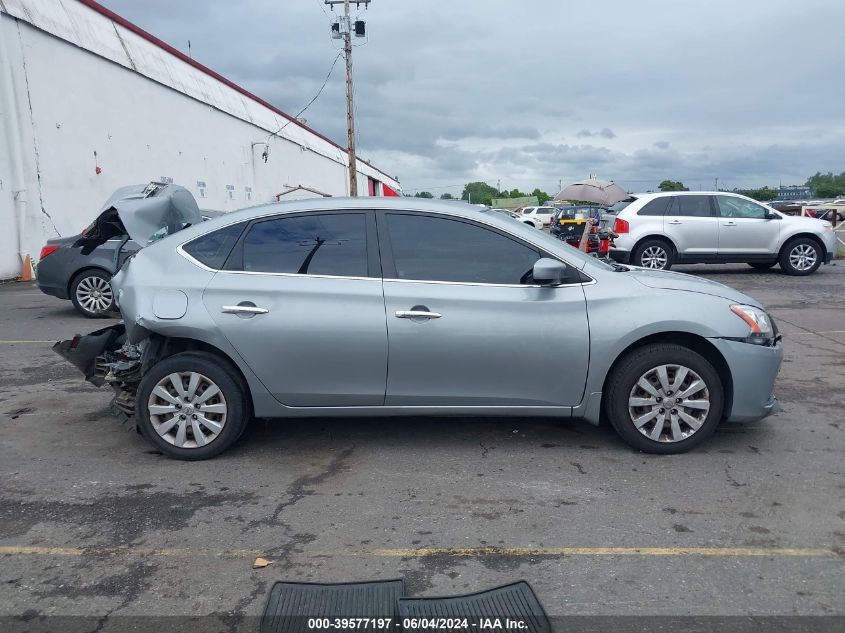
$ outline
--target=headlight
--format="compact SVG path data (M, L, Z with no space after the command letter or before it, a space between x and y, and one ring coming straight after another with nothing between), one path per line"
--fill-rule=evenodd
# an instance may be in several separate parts
M775 336L775 330L773 322L767 313L761 309L752 306L744 305L732 305L730 309L748 325L751 331L749 336L746 340L750 343L763 344L768 344Z

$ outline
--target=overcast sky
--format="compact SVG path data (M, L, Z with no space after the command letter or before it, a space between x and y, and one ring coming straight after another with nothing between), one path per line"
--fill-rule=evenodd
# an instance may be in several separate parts
M631 191L651 190L664 177L683 181L693 189L719 187L801 184L816 171L845 171L845 52L842 29L845 19L843 0L592 0L586 3L555 0L374 0L370 8L357 10L367 22L369 39L354 50L359 155L400 179L404 190L459 194L464 183L479 179L506 188L557 190L558 186L592 174L618 182ZM194 58L294 115L317 93L340 44L329 37L329 12L321 0L214 0L175 2L169 0L100 0L111 9L185 52L190 39ZM325 91L304 115L308 124L346 146L343 64L339 61Z

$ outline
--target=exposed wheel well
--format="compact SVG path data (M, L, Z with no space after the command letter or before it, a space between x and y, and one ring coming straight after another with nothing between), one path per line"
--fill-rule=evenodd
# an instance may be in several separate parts
M637 348L654 343L671 343L689 348L702 356L711 363L719 376L724 392L724 409L721 416L732 409L733 391L733 381L729 366L717 348L703 337L694 334L683 332L663 332L645 337L631 344L617 356L607 373L602 389L602 408L604 412L605 399L608 392L607 381L615 368L628 353Z
M251 391L247 380L237 364L224 352L218 348L203 341L185 338L169 337L153 334L150 339L152 345L149 359L145 357L144 363L148 366L143 369L144 373L148 367L166 358L182 352L193 351L206 353L216 357L230 366L244 391L251 416L253 416Z
M72 275L70 277L68 281L66 290L69 297L71 296L71 289L74 281L81 273L91 271L99 271L104 273L111 278L112 274L107 270L99 266L88 266L78 270Z
M826 256L827 250L823 241L817 236L811 233L800 233L789 237L784 243L781 249L780 253L782 254L790 243L799 238L807 238L813 240L820 248L822 252L823 256Z

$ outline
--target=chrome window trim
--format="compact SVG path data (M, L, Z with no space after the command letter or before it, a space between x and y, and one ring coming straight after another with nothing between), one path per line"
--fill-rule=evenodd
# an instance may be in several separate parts
M183 249L184 245L211 233L239 223L246 223L272 216L293 215L304 213L326 212L343 213L366 213L369 209L357 209L347 208L343 209L322 208L308 210L283 212L275 211L261 215L233 221L183 241L176 247L176 251L190 262L208 272L286 276L341 279L372 279L382 281L394 281L418 283L432 283L458 285L527 288L582 286L596 284L596 278L554 253L554 258L588 277L591 281L551 286L547 285L509 284L496 284L476 282L456 282L433 280L414 280L373 277L362 277L300 274L296 273L278 273L258 271L233 271L211 268L194 258ZM529 243L542 252L551 255L545 247L529 239L512 233L492 223L486 222L482 219L468 218L458 215L454 215L455 220L466 220L480 224L496 231L503 231L516 240ZM392 212L407 212L417 214L426 214L420 210L404 208L392 208L388 209L370 209L371 211L387 213Z

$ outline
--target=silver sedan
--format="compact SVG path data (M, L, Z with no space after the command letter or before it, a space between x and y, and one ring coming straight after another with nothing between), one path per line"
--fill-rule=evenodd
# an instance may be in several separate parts
M126 262L112 281L125 323L56 345L56 351L82 369L90 381L114 387L116 408L134 417L142 433L166 455L188 460L210 458L236 442L250 419L320 416L497 415L579 417L596 424L605 419L636 449L656 453L680 453L699 445L723 421L753 421L778 410L772 388L783 357L776 326L759 302L727 286L687 275L603 263L503 214L462 204L402 199L361 198L302 201L250 208L192 226L149 245ZM526 323L545 335L525 336Z

